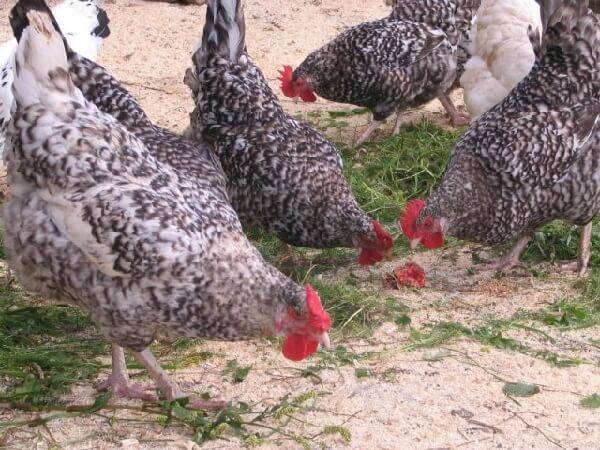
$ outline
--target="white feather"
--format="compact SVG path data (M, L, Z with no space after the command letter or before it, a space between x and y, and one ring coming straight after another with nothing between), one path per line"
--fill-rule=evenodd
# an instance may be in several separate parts
M52 11L69 45L73 50L91 60L95 60L103 39L92 34L98 25L98 8L95 0L64 0L63 2L53 7ZM0 45L0 155L2 154L6 137L6 128L14 110L14 100L12 90L13 77L12 73L17 43L14 38ZM0 156L0 171L5 172L5 167L2 158Z
M97 54L103 39L92 34L93 30L98 26L98 10L95 0L66 0L52 8L52 12L62 32L66 38L69 45L75 52L89 59L94 60L97 58Z
M471 58L467 63L464 73L460 80L465 92L465 102L472 116L477 117L499 103L529 72L533 65L535 58L528 34L528 26L541 30L541 22L539 6L535 0L483 0L477 13L475 22L471 30Z

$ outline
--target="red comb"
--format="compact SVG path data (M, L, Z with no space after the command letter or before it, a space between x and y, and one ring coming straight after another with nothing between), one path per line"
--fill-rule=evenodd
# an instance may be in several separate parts
M296 97L297 93L292 81L293 71L292 67L288 65L285 65L282 71L279 71L280 76L278 79L281 83L281 89L283 94L287 97Z
M417 288L421 288L425 286L426 282L425 273L423 269L417 264L413 262L410 262L403 266L400 266L394 269L394 276L398 287L407 286Z
M373 220L371 223L374 231L382 248L387 250L393 247L393 239L390 233L377 221Z
M306 304L308 312L308 324L303 332L287 335L284 341L282 352L285 357L293 361L299 361L304 359L313 354L317 351L319 343L314 337L315 334L319 334L328 331L331 327L332 322L330 317L323 307L318 294L309 283L306 288Z
M330 316L324 309L320 298L317 292L316 292L309 283L306 288L306 301L309 314L310 325L317 331L322 332L328 331L331 327L332 322Z
M393 246L393 239L390 233L377 221L373 220L371 224L377 238L377 248L364 248L362 249L358 259L359 264L364 265L372 265L383 260L386 256L390 255L390 251Z
M419 238L422 245L429 249L435 249L444 245L444 235L440 232L433 233L421 231L417 229L416 221L425 205L424 201L420 199L416 199L409 202L406 207L404 212L399 221L403 232L409 240Z
M425 202L420 199L414 199L407 204L404 212L400 219L400 225L403 232L408 239L414 239L417 235L416 225L416 221L421 211L425 207Z

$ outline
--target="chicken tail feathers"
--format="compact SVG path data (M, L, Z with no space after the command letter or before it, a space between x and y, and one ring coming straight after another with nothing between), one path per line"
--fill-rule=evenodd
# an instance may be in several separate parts
M76 89L69 75L65 42L58 26L44 0L20 0L10 13L10 22L15 36L18 40L18 45L14 67L13 93L18 104L22 107L37 103L49 104L53 102L57 95L62 98L76 96Z
M245 24L242 0L209 0L207 9L206 22L204 28L200 52L201 64L206 61L209 55L218 55L234 63L236 63L245 50Z

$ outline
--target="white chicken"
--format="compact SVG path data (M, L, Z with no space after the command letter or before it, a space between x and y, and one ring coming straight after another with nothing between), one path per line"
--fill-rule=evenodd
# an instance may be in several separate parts
M69 45L74 51L91 60L95 60L100 46L104 38L108 37L110 33L108 17L105 10L97 6L96 0L65 0L52 8L52 12L59 26ZM12 91L14 58L17 47L17 42L14 38L0 45L0 170L4 171L1 155L3 151L6 137L6 130L14 108L13 104L14 100Z
M471 43L470 53L471 57L466 64L465 71L460 80L461 84L464 89L464 100L472 117L476 118L500 102L529 72L534 64L535 56L528 34L528 27L541 31L540 7L535 0L483 0L470 33Z

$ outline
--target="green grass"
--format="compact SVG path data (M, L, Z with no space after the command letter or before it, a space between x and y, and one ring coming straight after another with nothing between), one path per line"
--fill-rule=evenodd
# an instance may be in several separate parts
M102 367L96 360L98 356L106 354L106 343L95 335L95 330L89 320L78 308L67 306L36 306L18 290L0 286L0 369L0 375L8 377L11 381L9 387L0 393L0 401L20 402L42 405L55 403L60 395L68 390L71 384L77 381L93 379Z
M361 206L370 214L379 220L386 222L396 222L399 210L408 199L428 196L441 177L448 161L450 152L459 136L459 132L449 132L429 123L425 122L419 125L407 127L401 134L392 137L379 144L371 144L367 146L368 152L364 154L357 154L355 150L341 147L341 151L345 161L346 175Z
M522 256L522 260L535 262L544 261L549 261L553 262L558 261L574 260L578 256L579 235L582 228L560 221L555 221L545 226L536 232L532 241ZM600 249L600 217L594 221L594 228L592 236L592 248L595 250ZM596 267L600 266L600 252L593 251L590 263L591 267Z

